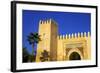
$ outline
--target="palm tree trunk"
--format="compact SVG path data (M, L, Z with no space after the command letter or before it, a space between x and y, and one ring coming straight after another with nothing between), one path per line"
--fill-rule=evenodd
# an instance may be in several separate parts
M32 46L33 50L32 48L32 55L33 59L32 57L33 60L31 61L35 62L36 58L36 55L34 53L34 49L35 43L33 43Z

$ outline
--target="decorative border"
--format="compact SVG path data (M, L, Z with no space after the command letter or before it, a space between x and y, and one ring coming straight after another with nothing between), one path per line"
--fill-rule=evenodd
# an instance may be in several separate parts
M97 36L98 36L97 26L98 28L97 23L98 25L98 7L96 6L82 5L78 5L68 4L64 4L50 3L39 2L35 2L21 1L12 1L11 4L11 71L14 72L30 71L34 71L47 70L61 69L65 69L80 68L93 67L97 67L98 65L98 48L97 50L98 46L98 40L97 42L98 38ZM90 8L95 8L96 10L96 24L95 22L96 26L96 31L95 29L96 33L95 36L96 34L96 44L95 42L96 48L96 64L94 65L80 66L68 67L64 67L50 68L46 68L36 69L32 69L18 70L16 68L16 64L17 66L16 61L16 16L17 18L16 14L16 10L17 4L30 4L41 5L45 5L60 6L75 7Z

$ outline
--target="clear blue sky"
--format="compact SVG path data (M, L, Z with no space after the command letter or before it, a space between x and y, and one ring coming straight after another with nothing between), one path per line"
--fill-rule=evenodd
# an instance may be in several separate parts
M91 14L89 13L83 13L67 12L59 12L43 11L38 11L28 10L24 10L22 11L23 17L22 15L23 19L22 17L23 23L22 22L23 26L23 29L22 27L23 31L23 38L22 36L23 40L23 47L26 47L31 54L32 50L32 46L28 43L27 38L28 35L32 32L38 32L39 20L45 20L50 19L50 18L54 20L58 23L58 29L59 27L58 32L59 35L72 33L85 32L89 32L87 31L91 32ZM35 48L36 50L36 45Z

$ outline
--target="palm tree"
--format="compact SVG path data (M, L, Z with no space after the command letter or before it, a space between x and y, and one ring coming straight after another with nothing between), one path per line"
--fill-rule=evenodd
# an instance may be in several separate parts
M32 49L33 47L32 52L33 57L35 57L33 61L35 61L36 56L34 54L35 50L34 52L34 48L35 44L39 43L40 40L41 42L40 35L37 34L39 33L30 33L27 40L28 40L29 44L32 45Z

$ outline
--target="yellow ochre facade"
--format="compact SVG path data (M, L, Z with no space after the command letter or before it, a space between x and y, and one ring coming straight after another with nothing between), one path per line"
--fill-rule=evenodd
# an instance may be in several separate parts
M91 39L90 32L88 32L74 33L63 35L58 35L58 29L63 29L57 26L57 22L53 21L55 20L50 19L45 21L40 20L39 23L39 28L38 32L40 36L41 40L37 45L37 51L36 58L36 62L41 62L41 60L44 50L48 52L48 59L45 61L66 61L75 59L86 60L90 60L91 58ZM43 56L47 57L47 53L46 55Z

